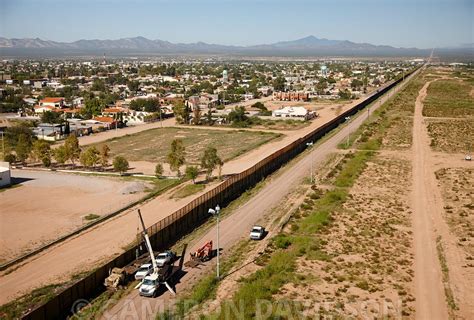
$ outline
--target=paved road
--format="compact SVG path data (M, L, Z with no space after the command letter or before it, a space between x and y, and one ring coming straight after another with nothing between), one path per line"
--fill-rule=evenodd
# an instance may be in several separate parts
M270 211L283 198L301 183L302 179L308 175L311 169L311 164L316 165L322 164L328 156L337 149L337 145L358 128L368 116L393 94L393 90L380 99L382 103L375 103L369 110L352 119L347 126L309 152L290 168L283 169L283 173L269 180L259 193L220 223L220 246L224 251L243 238L247 236L250 229L265 213ZM119 320L132 318L137 319L154 319L155 314L159 311L173 303L174 299L168 291L158 298L152 299L140 297L137 290L134 290L103 315L103 319L115 319ZM216 244L216 231L214 226L206 234L189 245L188 252L193 252L206 241L211 240ZM186 273L180 280L176 287L177 292L184 288L187 280L197 276L199 269L186 268ZM394 90L399 91L400 86ZM185 261L190 258L187 255Z

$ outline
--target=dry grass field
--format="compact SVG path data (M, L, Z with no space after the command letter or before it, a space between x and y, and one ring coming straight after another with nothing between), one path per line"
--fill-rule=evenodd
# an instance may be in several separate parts
M463 247L470 257L474 260L474 187L472 182L474 181L474 168L444 168L436 171L436 177L440 185L444 201L444 215L451 229L459 240L458 244Z
M474 147L474 118L470 119L463 119L455 120L449 119L444 119L440 121L435 119L430 119L426 120L428 132L431 138L431 146L434 151L437 151L449 153L463 153L472 152Z
M314 236L313 245L318 249L311 255L298 258L296 269L296 279L300 281L292 281L284 285L275 296L275 300L289 300L317 303L328 310L319 310L320 313L344 318L364 315L370 318L394 317L398 315L413 317L413 303L414 299L411 284L413 276L411 246L410 210L407 206L407 188L410 182L410 167L407 161L378 156L372 161L368 162L366 168L351 189L342 209L332 214L332 220L329 227L323 228ZM387 314L381 311L386 307Z
M182 139L186 150L186 159L188 163L200 163L199 159L206 147L211 146L215 147L218 151L219 156L225 161L229 160L256 148L279 136L280 135L274 133L250 131L238 130L227 131L219 130L210 130L167 127L163 128L153 129L134 134L112 139L105 142L111 149L111 156L121 155L130 161L147 161L156 163L165 161L170 148L171 141L174 139ZM97 144L99 148L103 143Z
M472 93L473 87L468 80L452 79L443 79L431 83L428 89L428 95L424 102L423 116L430 117L456 117L461 118L474 116L474 105Z

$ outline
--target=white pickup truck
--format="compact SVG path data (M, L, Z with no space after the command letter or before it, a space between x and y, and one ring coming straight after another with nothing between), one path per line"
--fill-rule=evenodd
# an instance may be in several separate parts
M253 240L262 240L265 235L265 228L261 226L255 225L252 229L250 233L250 239Z

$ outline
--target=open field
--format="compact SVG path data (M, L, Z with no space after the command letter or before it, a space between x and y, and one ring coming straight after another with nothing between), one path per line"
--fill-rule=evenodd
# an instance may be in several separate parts
M450 79L443 79L431 83L428 89L428 94L424 103L423 116L432 117L474 117L474 98L472 95L473 86L466 81Z
M298 258L295 267L295 279L284 285L273 298L277 300L298 301L303 304L311 305L311 301L328 308L322 312L345 318L352 315L355 309L358 315L365 314L371 317L380 318L387 315L393 317L399 315L413 317L414 307L413 303L414 299L411 283L413 277L411 243L410 211L406 205L410 166L407 161L381 157L376 157L373 161L369 161L363 172L349 192L342 208L330 213L327 219L324 214L309 198L306 205L321 213L312 219L314 224L318 220L321 226L314 229L308 223L296 224L297 228L292 225L288 231L292 236L303 237L307 232L318 231L309 239L310 243L302 256ZM386 314L382 313L383 307L387 307Z
M426 119L427 127L431 140L431 146L434 151L437 151L451 153L468 153L474 151L474 118L472 119L461 119L457 120L449 119L444 119L440 121L435 119Z
M252 123L251 128L257 129L272 130L282 130L280 131L289 130L298 130L307 126L311 123L308 121L289 119L285 120L265 119L256 118L252 119Z
M199 159L207 146L212 146L216 148L220 157L225 161L229 160L256 148L278 137L278 134L273 133L236 130L224 131L167 127L149 130L134 134L112 139L105 142L110 148L111 156L121 155L130 161L146 161L155 163L164 162L169 151L172 139L182 139L186 150L186 159L188 163L196 164L201 162ZM104 143L99 143L98 146L102 145Z
M444 216L452 231L458 239L459 243L473 260L474 258L474 187L472 183L474 180L474 168L448 168L446 169L441 169L436 172L436 177L439 183L442 193L444 201Z
M74 230L90 221L93 216L86 216L93 214L99 217L125 206L129 203L143 197L150 184L146 182L128 181L117 178L84 176L80 175L48 172L26 171L13 170L12 175L17 182L21 183L20 187L6 190L0 193L1 210L0 215L0 249L1 263L25 253Z

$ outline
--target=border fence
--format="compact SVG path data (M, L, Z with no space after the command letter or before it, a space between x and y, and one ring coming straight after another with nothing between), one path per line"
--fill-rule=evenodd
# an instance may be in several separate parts
M306 149L306 143L316 141L344 122L346 117L351 116L370 104L401 82L415 71L414 70L371 95L366 99L314 131L273 153L246 170L229 178L213 189L208 191L177 211L147 228L151 243L156 250L162 250L167 248L182 237L201 225L209 218L208 209L218 205L225 206L237 198L246 190L252 187L264 178L275 171L297 155ZM61 319L71 315L71 310L77 300L94 297L104 291L104 281L113 267L123 267L134 261L139 250L139 244L126 251L107 263L96 269L88 275L65 288L48 301L34 309L22 318L28 320Z

